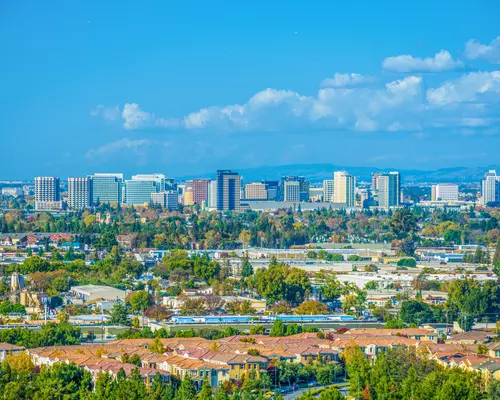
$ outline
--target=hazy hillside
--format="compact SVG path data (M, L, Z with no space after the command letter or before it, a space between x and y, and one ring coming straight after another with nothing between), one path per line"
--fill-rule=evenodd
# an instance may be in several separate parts
M245 181L277 180L286 175L295 175L304 176L309 180L313 182L319 182L325 179L332 179L334 171L345 169L358 178L365 181L370 180L372 172L379 172L397 170L401 173L404 181L409 182L477 182L481 180L487 170L491 169L495 169L500 172L500 165L471 168L463 167L457 167L425 171L421 170L388 168L382 169L374 167L358 167L337 165L326 163L322 164L297 164L277 166L264 166L237 170L243 177ZM189 176L178 178L182 180L203 177L215 177L214 172L206 174L202 174L198 176Z

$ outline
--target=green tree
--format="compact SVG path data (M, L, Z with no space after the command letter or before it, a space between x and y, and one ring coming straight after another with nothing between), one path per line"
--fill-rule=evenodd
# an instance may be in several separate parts
M339 391L336 387L332 386L332 387L327 388L323 391L321 393L319 397L319 400L344 400L345 398Z
M149 350L154 353L158 354L162 354L166 352L166 349L159 338L155 338L152 342L150 346L149 345Z
M220 273L221 268L219 264L215 261L205 261L197 260L194 264L194 275L202 281L209 282L210 280L218 277Z
M242 278L247 278L253 275L254 274L254 270L252 265L249 261L249 260L247 256L242 259L241 272L241 274Z
M102 372L100 372L97 377L95 385L95 394L96 400L107 400L113 398L116 388L116 384L111 374Z
M163 381L161 376L158 372L153 379L151 385L148 396L148 400L173 400L173 393L169 393L168 387Z
M148 292L144 290L143 290L135 292L131 296L129 302L132 307L133 311L143 311L152 303L151 298Z
M272 328L269 335L273 337L278 337L285 336L286 331L286 327L283 321L281 320L275 320Z
M494 255L492 261L493 268L496 275L500 277L500 239L498 239L496 245L496 247Z
M201 391L198 393L197 398L197 399L202 400L213 400L212 389L207 379L205 379L202 386Z
M130 322L128 316L128 308L126 304L119 301L117 301L113 306L110 321L110 323L114 324L125 325L129 325Z
M224 385L219 385L215 393L214 400L229 400L229 396L227 391Z
M492 379L488 385L487 390L487 400L496 400L500 399L500 381L495 379Z
M304 302L299 306L295 309L295 314L304 315L317 315L328 314L329 311L327 306L323 303L319 301L314 300L310 300Z
M319 289L321 296L322 300L332 301L333 300L337 300L341 295L342 284L338 280L335 273L331 271L327 270L321 270L315 274L315 280L320 284Z
M128 395L127 399L145 399L147 391L145 384L141 376L138 368L134 368L129 376L126 381L126 386Z
M355 345L351 346L347 346L342 353L342 358L345 364L349 379L349 390L351 395L359 399L358 393L363 390L368 385L370 378L370 365L368 360L366 359L362 350L359 346Z
M402 239L406 237L411 233L415 231L416 227L416 218L412 215L410 210L405 208L394 212L390 221L390 228L392 232L398 239Z
M193 400L196 396L196 389L193 381L190 375L186 374L183 379L180 386L179 387L175 396L175 400Z
M81 393L87 393L91 391L92 387L92 379L90 373L86 371L74 364L56 363L49 367L43 367L39 374L35 379L34 383L35 389L33 396L33 400L69 399L79 399Z
M181 315L201 315L205 314L206 310L206 304L204 299L202 298L187 298L183 303L180 308L180 311Z

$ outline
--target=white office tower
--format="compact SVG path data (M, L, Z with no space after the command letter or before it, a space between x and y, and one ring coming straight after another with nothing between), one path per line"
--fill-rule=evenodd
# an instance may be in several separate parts
M334 180L324 180L323 183L323 197L325 202L333 202L334 188Z
M35 210L62 210L62 202L60 196L60 181L58 177L35 177Z
M346 207L354 207L355 199L355 177L349 174L345 171L338 171L334 173L334 196L333 194L334 203L338 203L345 204Z
M401 182L400 175L398 172L381 173L377 178L378 194L378 202L380 208L385 208L398 207L400 204L401 193L400 186Z
M69 208L75 210L79 210L84 209L90 207L91 203L91 178L68 178L68 204Z
M495 170L489 170L485 175L484 179L482 180L481 191L482 197L481 201L484 206L490 203L500 202L500 176L497 175Z
M284 181L283 184L283 201L288 202L298 202L301 200L300 196L301 198L300 182L298 181Z
M432 186L432 201L458 201L458 185L454 184L438 184Z
M217 209L217 180L212 180L209 182L208 189L208 196L207 205L209 209Z
M151 204L159 205L163 208L167 208L171 211L178 209L178 201L179 199L178 192L174 190L169 190L167 191L157 192L151 193Z

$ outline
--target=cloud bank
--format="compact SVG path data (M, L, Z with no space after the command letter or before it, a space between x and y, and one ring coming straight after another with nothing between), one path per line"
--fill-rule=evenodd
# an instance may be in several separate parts
M392 71L405 73L414 72L438 72L449 71L463 68L464 64L459 60L454 60L450 53L444 50L442 50L432 57L422 58L414 57L410 55L401 55L387 58L383 61L382 65L384 69Z
M469 41L466 43L465 52L466 57L471 60L484 60L489 62L493 64L500 64L500 36L498 36L488 45L481 44L479 41L474 39Z
M381 79L354 73L335 73L333 77L324 79L315 94L302 94L295 91L270 88L257 92L244 103L202 108L179 118L171 117L160 117L149 111L143 110L137 103L127 103L122 107L97 106L90 114L108 121L120 121L125 130L165 129L174 131L240 132L281 132L319 130L399 132L403 131L420 133L427 129L467 128L469 134L488 129L493 133L500 114L500 71L469 72L455 78L442 81L430 87L424 83L424 78L417 72L440 72L461 69L464 65L460 60L454 59L449 52L443 50L432 57L418 58L408 55L385 58L382 68L392 71L410 73L402 78L385 82ZM483 45L475 41L468 41L465 54L467 58L496 60L500 39L496 38L490 45ZM134 143L125 142L119 146L132 145Z

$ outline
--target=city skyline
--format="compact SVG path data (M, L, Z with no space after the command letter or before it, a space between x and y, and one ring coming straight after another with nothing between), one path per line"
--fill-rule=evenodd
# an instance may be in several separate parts
M406 14L388 4L385 8L365 1L362 7L346 4L282 5L255 2L251 5L226 4L222 15L217 6L196 2L197 7L158 3L139 10L129 4L97 3L53 5L31 3L28 8L12 3L4 10L0 32L11 39L2 46L7 60L0 67L9 101L0 111L1 144L16 151L5 152L0 160L0 168L15 179L32 177L35 166L39 175L81 175L88 170L120 170L126 173L166 169L171 176L199 174L222 167L234 170L259 166L319 162L398 169L406 168L431 169L461 165L469 167L499 163L496 148L500 147L498 127L500 95L500 41L496 21L500 5L486 0L472 7L463 0L453 6L423 2ZM446 26L439 15L447 15Z
M367 209L371 208L392 209L403 207L409 207L426 200L439 206L445 203L455 207L458 203L475 205L476 201L485 206L500 203L500 177L495 170L486 171L481 181L479 191L475 194L459 193L459 184L441 183L431 186L430 197L405 198L402 188L402 179L399 171L375 172L371 174L371 182L357 182L355 176L344 170L333 172L333 179L326 179L319 185L313 185L303 176L282 176L280 181L260 180L246 183L238 172L229 170L217 170L215 179L200 179L188 180L179 184L173 179L159 173L134 175L129 179L124 179L123 174L97 173L78 178L70 177L67 182L67 198L62 199L60 177L34 177L34 185L35 211L48 210L59 211L67 208L75 210L90 209L104 203L120 205L148 206L155 205L175 211L180 203L186 206L201 206L204 210L240 212L246 209L266 210L273 209L285 209L295 204L315 203L314 207L319 209L333 207ZM27 186L23 186L23 194L10 188L2 189L2 195L15 197L24 195L24 189L29 194L31 189Z

